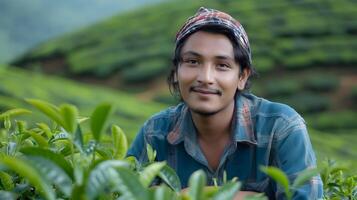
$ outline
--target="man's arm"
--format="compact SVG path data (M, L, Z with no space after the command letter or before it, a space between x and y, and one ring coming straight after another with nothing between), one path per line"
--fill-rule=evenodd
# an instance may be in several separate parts
M287 126L276 135L276 142L275 146L276 158L275 160L278 167L284 171L287 175L291 184L300 172L306 169L311 168L316 168L316 160L315 156L307 131L304 120L299 116L289 122L290 125ZM319 175L317 175L304 185L295 191L293 199L321 199L323 191L322 183L321 179ZM276 196L279 199L284 199L283 189L279 187Z
M146 144L144 127L142 127L139 132L136 136L129 149L128 149L126 157L130 156L134 156L141 164L144 163L148 162L148 160L146 148Z

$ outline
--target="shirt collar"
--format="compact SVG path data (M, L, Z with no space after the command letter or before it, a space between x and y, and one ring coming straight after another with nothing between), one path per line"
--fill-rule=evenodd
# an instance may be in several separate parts
M245 94L236 95L236 100L234 117L232 123L233 136L233 140L237 142L246 143L256 145L257 143L254 133L254 125L252 121L252 117L251 113L252 109L251 102L246 96ZM196 136L196 131L187 105L185 104L175 125L173 130L168 134L167 139L170 144L175 145L185 140L189 140L193 139L194 140Z
M234 117L232 125L233 127L234 140L237 142L249 143L250 144L256 145L257 143L254 132L254 126L252 116L252 112L254 112L252 102L247 96L250 96L245 93L241 93L243 94L236 95L236 108Z

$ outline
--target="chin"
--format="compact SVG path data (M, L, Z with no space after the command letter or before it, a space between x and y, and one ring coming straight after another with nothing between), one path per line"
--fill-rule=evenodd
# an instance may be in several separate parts
M214 109L210 108L206 108L198 107L200 108L190 107L190 110L195 113L203 116L210 116L215 114L219 112L219 110Z

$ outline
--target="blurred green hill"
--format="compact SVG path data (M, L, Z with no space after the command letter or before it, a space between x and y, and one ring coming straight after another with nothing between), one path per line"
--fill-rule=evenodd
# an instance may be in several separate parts
M8 63L13 59L39 43L55 37L89 25L119 13L122 13L129 10L162 1L163 0L132 0L128 1L108 0L101 1L95 0L63 0L59 1L37 0L0 0L0 63Z
M166 107L161 104L138 100L134 97L124 92L97 86L90 86L73 81L53 76L44 75L37 72L32 72L4 65L0 65L0 113L13 108L25 108L31 110L35 110L24 100L27 98L32 98L45 100L53 104L58 105L66 103L72 104L78 107L83 117L88 117L91 113L96 105L105 102L112 103L114 110L110 118L110 123L118 125L127 133L129 140L132 140L136 133L144 122L153 114L158 111ZM47 119L39 113L35 111L34 115L29 118L24 117L26 121L33 122L40 122Z
M289 104L302 114L311 128L312 138L321 155L336 155L357 163L355 147L347 148L357 142L357 66L357 8L355 0L281 0L269 1L247 0L236 1L232 0L212 1L196 1L172 1L140 9L117 16L79 31L56 38L34 48L14 61L12 65L33 71L56 75L91 84L99 84L127 92L148 102L153 101L161 103L171 104L175 101L170 97L165 82L165 78L171 65L170 59L174 46L174 37L180 25L201 6L210 7L226 11L241 21L248 34L253 52L253 62L261 76L253 81L253 92L266 98Z

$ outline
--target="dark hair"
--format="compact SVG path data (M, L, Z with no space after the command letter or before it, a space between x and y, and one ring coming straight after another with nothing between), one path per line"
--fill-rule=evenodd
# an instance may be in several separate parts
M174 96L179 94L178 82L175 79L175 74L179 65L181 61L181 51L184 44L188 37L197 31L201 31L218 34L222 34L226 36L231 42L233 46L234 56L236 63L238 63L240 67L240 72L247 68L250 70L250 74L246 83L244 90L248 90L251 86L251 77L252 77L258 74L252 64L248 54L244 50L238 43L235 38L232 32L227 28L217 25L206 25L199 28L195 31L180 40L176 46L173 57L172 61L173 65L167 80L171 94L175 95Z

